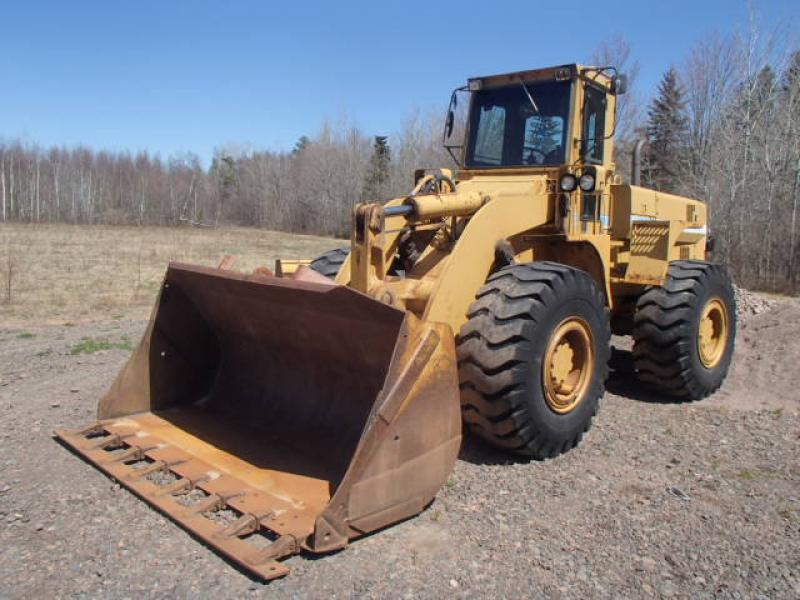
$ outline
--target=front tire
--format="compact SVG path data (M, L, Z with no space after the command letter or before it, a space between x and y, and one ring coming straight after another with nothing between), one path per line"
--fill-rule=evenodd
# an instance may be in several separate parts
M703 261L677 261L670 264L666 281L662 287L651 287L639 298L634 318L634 363L639 379L657 391L687 401L699 400L716 391L725 379L731 362L736 330L735 296L731 282L726 273L717 265Z
M493 274L479 291L468 313L469 320L462 328L457 342L463 419L470 431L496 446L539 459L553 457L574 447L589 428L603 394L609 355L610 328L603 295L588 273L558 263L536 262L508 266Z
M329 251L318 257L310 263L309 267L315 271L331 279L335 279L342 265L350 254L350 246Z

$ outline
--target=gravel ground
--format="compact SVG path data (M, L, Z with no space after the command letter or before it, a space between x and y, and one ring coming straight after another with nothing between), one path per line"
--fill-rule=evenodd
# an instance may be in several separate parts
M354 543L344 551L319 559L300 555L287 561L293 571L287 578L265 585L251 580L159 514L55 442L50 435L57 426L80 426L92 420L96 401L129 353L125 348L142 333L144 322L112 321L100 323L0 331L0 597L248 597L582 597L800 598L800 400L797 395L781 409L739 410L760 405L709 401L679 406L642 392L626 374L614 374L593 430L576 450L547 463L518 461L467 438L454 474L431 507L417 518ZM766 393L753 386L738 388L726 398ZM783 379L797 377L797 363L785 367ZM733 373L746 373L750 365L736 360ZM746 322L741 339L759 334ZM798 319L799 304L785 317Z

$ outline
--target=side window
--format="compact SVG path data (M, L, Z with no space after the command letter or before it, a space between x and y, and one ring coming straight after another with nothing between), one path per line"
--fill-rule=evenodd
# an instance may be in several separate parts
M586 161L598 163L603 162L603 152L605 132L605 118L606 98L603 92L587 85L585 89L584 112L584 127L582 144L583 148L582 153Z
M506 110L500 106L493 105L481 107L474 152L474 160L487 165L501 165L503 158L503 150Z

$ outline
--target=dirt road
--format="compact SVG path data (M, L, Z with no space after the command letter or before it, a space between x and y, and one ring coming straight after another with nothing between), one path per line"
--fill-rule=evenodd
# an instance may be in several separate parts
M50 433L58 426L80 426L92 420L95 404L143 330L144 322L125 320L0 331L0 598L83 596L176 598L264 596L283 597L657 597L800 598L800 359L800 302L794 301L751 319L740 331L740 345L729 384L712 399L692 405L674 405L641 391L626 374L615 374L592 432L576 450L549 462L520 462L467 438L454 474L433 505L416 519L354 543L343 552L317 560L303 555L288 560L292 575L268 585L254 582L126 491L56 443Z

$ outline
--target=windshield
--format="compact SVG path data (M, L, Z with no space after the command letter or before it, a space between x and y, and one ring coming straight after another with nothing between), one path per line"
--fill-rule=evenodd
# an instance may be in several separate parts
M527 94L521 83L507 87L477 91L473 98L469 126L469 138L465 166L474 168L506 166L547 166L564 164L571 83L565 82L526 83Z

